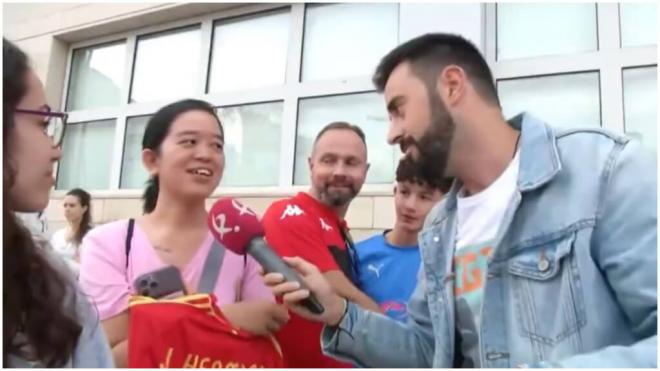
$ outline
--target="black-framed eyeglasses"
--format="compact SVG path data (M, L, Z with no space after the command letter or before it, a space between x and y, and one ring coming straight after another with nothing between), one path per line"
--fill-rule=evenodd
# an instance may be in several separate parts
M54 145L57 146L61 145L64 136L68 114L64 112L45 111L20 109L13 110L17 113L34 115L41 116L45 122L48 122L47 131L47 135L52 140Z

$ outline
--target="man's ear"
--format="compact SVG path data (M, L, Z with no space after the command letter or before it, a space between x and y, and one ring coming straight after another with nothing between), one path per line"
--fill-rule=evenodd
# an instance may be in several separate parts
M436 83L436 87L440 96L444 102L446 106L450 107L453 106L461 100L465 94L468 82L468 78L466 72L460 66L454 65L448 65L441 72Z

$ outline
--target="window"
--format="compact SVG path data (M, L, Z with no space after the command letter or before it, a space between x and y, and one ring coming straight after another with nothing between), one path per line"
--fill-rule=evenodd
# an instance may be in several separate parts
M219 108L217 112L221 119L225 136L225 167L221 185L226 186L275 186L278 182L279 173L280 135L283 104L278 102ZM147 123L151 116L130 117L127 121L122 167L121 188L140 189L144 187L149 176L142 162L142 140Z
M598 50L596 4L591 3L559 4L529 3L499 3L496 8L497 14L497 60L503 60L553 55L573 54Z
M73 50L70 77L69 90L66 110L75 110L90 109L102 107L116 106L120 104L121 96L121 90L123 86L126 51L125 42L121 42Z
M151 35L139 37L136 48L135 63L131 92L131 103L153 101L172 100L192 96L199 92L201 72L201 33L199 27L195 27L182 29Z
M395 166L399 158L399 149L386 144L386 138L388 127L388 117L382 97L375 93L365 93L347 95L302 99L299 104L299 113L295 153L294 183L301 185L309 184L309 171L307 159L310 155L314 140L321 129L326 125L335 121L343 121L360 126L366 135L368 154L368 161L371 165L367 178L367 183L390 183L394 181Z
M398 43L398 4L368 4L348 3L346 4L322 4L306 5L305 10L305 19L302 70L302 81L333 79L364 75L371 76L380 59Z
M216 23L213 34L212 55L209 82L209 92L222 92L284 84L285 79L287 52L290 30L290 17L289 10L229 20Z
M148 176L141 159L141 139L148 118L167 103L186 98L200 98L215 106L226 131L226 166L222 187L287 187L309 184L307 159L318 130L332 121L347 121L359 125L366 132L370 165L367 184L392 184L400 149L386 145L388 117L383 99L369 81L379 61L399 43L400 31L405 39L426 33L463 28L426 21L465 13L465 8L443 5L421 7L395 3L265 4L241 4L209 14L101 37L95 46L92 39L71 45L69 80L64 107L69 111L70 128L65 139L64 158L59 169L58 189L88 184L99 189L142 189ZM653 83L657 61L655 4L578 3L536 4L508 3L475 5L470 11L484 11L483 23L465 28L490 64L507 119L524 110L555 126L593 126L642 137L643 143L654 146L656 107L651 102L658 92ZM94 154L95 166L88 165L88 152ZM122 137L114 140L115 124ZM124 154L110 153L123 147Z
M619 4L621 39L621 45L625 47L651 45L657 45L657 3L623 3Z
M127 118L122 160L121 177L121 181L120 188L126 188L139 189L144 188L149 176L142 162L142 139L148 122L151 116L138 116Z
M89 47L89 42L72 46L70 87L67 96L71 122L95 122L85 126L85 150L91 152L87 138L95 135L92 128L110 128L114 136L116 122L122 138L103 137L104 165L87 170L78 153L67 153L65 161L72 157L74 163L62 165L58 188L78 185L81 172L102 171L105 178L94 181L100 189L142 189L149 176L142 163L142 137L149 118L161 107L177 100L188 98L204 99L216 108L224 126L226 164L221 185L227 187L285 187L307 183L307 153L318 130L330 121L345 120L361 125L368 138L371 167L367 183L389 183L393 181L398 151L386 144L387 116L384 103L368 81L380 59L399 43L399 4L294 4L251 4L243 13L240 6L214 14L162 25L151 25L142 29L106 37L97 45ZM95 94L101 83L88 77L91 70L113 75L114 93ZM68 131L67 141L81 142L83 129ZM96 123L109 117L113 117L102 125ZM121 147L123 154L111 153ZM295 160L296 151L304 154Z
M69 124L61 147L63 152L58 171L57 184L57 189L70 189L78 187L91 190L106 189L110 186L110 171L112 160L112 150L115 127L115 119L109 120Z
M219 108L218 113L223 125L225 140L225 168L221 185L228 186L274 186L278 184L280 163L280 149L283 103L278 102Z
M533 77L504 80L499 80L497 84L500 99L505 117L509 119L524 110L554 126L572 127L601 126L600 108L599 72L586 72L573 74Z
M657 152L657 67L630 68L623 70L623 83L624 105L625 129L627 134L642 141L643 144Z

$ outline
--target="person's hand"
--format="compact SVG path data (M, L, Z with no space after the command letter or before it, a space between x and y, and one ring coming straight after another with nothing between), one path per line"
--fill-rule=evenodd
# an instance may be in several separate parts
M300 284L296 282L285 281L283 275L279 273L269 273L265 275L263 279L266 285L270 287L275 296L281 296L284 304L297 314L304 318L325 323L332 326L336 326L342 318L344 313L344 299L337 295L317 267L301 258L297 257L283 257L284 261L294 269L302 277L303 281L309 288L325 309L321 315L316 315L307 310L300 302L310 295L310 291L305 289L301 289Z
M265 300L241 302L224 305L220 308L222 312L232 325L257 335L269 335L278 331L289 319L289 313L285 306Z

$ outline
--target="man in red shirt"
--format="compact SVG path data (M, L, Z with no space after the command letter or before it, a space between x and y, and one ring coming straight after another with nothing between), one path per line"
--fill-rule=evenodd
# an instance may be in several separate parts
M359 127L343 122L335 122L324 127L316 137L309 161L311 180L311 187L308 193L300 192L294 197L274 202L266 211L262 219L268 244L281 256L299 256L317 266L338 294L367 309L379 311L378 305L356 287L355 282L357 264L355 251L344 218L351 201L359 192L365 180L368 168L365 135ZM291 312L290 321L280 330L276 336L282 347L286 367L323 368L353 367L323 355L320 345L321 323L306 320Z

